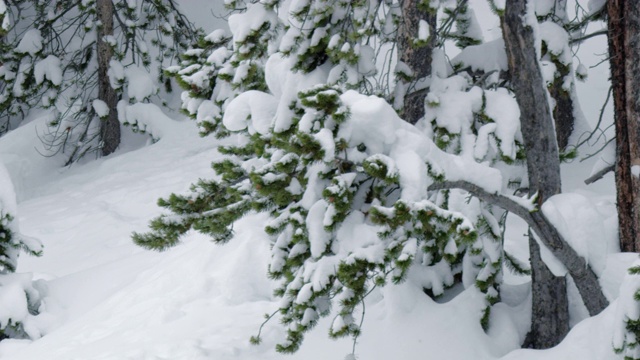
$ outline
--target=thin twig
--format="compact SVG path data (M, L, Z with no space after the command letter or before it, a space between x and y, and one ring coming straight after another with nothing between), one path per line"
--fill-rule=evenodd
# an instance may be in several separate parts
M602 35L607 35L608 31L609 30L604 30L598 31L576 38L570 40L569 43L571 45L577 44L593 37L599 36Z
M603 178L608 173L613 171L615 167L615 163L600 170L585 180L584 179L584 183L588 185L597 181Z

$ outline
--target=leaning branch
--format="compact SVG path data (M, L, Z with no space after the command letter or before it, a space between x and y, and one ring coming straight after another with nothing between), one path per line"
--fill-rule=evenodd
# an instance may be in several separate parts
M480 187L472 183L465 181L445 181L432 184L427 190L439 190L460 189L468 192L485 202L491 204L496 205L525 219L531 215L530 211L514 200L504 195L491 193Z
M615 165L611 165L609 166L604 168L600 170L585 180L584 182L588 185L597 181L603 178L608 173L613 171L615 167Z
M567 269L576 284L585 305L592 316L598 314L609 304L600 287L598 278L583 258L579 256L541 211L537 210L531 211L521 204L507 196L497 193L491 193L472 183L465 181L446 181L433 184L428 189L433 190L459 189L467 191L484 202L498 206L522 218L535 232L540 240Z

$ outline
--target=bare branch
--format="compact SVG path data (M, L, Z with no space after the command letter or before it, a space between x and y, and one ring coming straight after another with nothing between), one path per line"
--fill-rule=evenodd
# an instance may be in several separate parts
M615 167L615 164L614 164L604 168L597 172L593 175L585 180L584 183L588 185L593 183L603 178L608 173L613 171Z
M570 41L570 45L574 45L582 42L593 37L594 37L602 35L607 35L608 31L609 30L605 29L603 30L594 32L580 37L571 39Z

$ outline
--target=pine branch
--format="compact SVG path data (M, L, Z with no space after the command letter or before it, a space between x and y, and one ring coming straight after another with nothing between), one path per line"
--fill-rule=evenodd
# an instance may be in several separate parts
M583 258L579 256L541 211L537 210L531 211L511 198L498 193L491 193L477 185L467 181L448 181L432 184L428 190L461 189L467 191L484 202L495 205L515 214L524 220L534 231L543 244L550 250L555 257L563 263L576 283L583 301L589 312L592 316L601 312L609 303L603 293L595 274Z
M527 222L530 226L534 227L535 224L531 218L532 213L524 206L512 199L502 194L494 194L489 192L477 185L466 181L445 181L430 185L428 190L440 190L461 189L467 191L481 200L490 204L496 205L504 209L517 215ZM553 247L557 247L559 245L554 242Z
M505 251L504 253L505 263L506 267L514 273L518 275L531 275L531 269L529 268L518 259L513 256Z

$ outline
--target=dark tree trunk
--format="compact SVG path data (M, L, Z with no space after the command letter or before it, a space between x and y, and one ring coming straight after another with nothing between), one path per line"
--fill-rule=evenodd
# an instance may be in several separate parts
M427 90L416 86L417 82L431 75L431 66L433 50L435 48L437 39L436 35L437 17L437 11L423 11L419 9L420 0L405 0L401 2L402 14L402 22L399 26L397 36L398 55L399 59L409 67L413 73L412 81L403 83L407 90L404 97L403 108L401 115L408 123L415 124L425 113L425 98L427 94ZM428 40L428 44L419 47L415 46L414 42L418 37L420 20L426 21L429 27L430 36Z
M556 277L549 269L543 261L540 255L540 250L539 246L531 233L529 235L529 247L531 256L532 286L533 301L537 303L532 309L532 319L545 319L545 322L532 320L531 328L522 347L531 348L551 348L559 343L558 338L558 334L567 334L569 330L569 324L568 301L566 294L566 278L562 277ZM557 317L549 316L547 309L557 309Z
M537 193L539 206L552 195L560 193L561 189L559 155L555 129L541 73L532 29L524 23L526 16L527 0L511 0L506 2L505 14L502 20L502 27L511 78L511 84L521 111L521 127L526 153L529 187L532 194ZM566 286L563 277L555 277L541 260L538 246L531 246L531 255L532 269L536 272L532 277L532 325L527 345L534 348L547 348L558 344L568 332L568 312L566 292L558 292Z
M616 182L620 245L622 251L629 252L640 252L640 178L632 174L632 167L637 166L640 172L640 136L638 122L640 118L640 105L638 101L640 94L640 3L636 0L609 0L608 5L609 52L614 101L614 109L616 140L616 155L615 178Z
M98 18L102 24L98 29L97 36L98 79L98 98L106 103L109 110L108 117L101 118L100 137L101 147L103 156L109 155L115 151L120 143L120 125L117 114L117 104L118 100L117 95L111 86L107 73L110 61L113 55L112 49L108 43L104 41L104 36L113 35L113 5L112 0L97 0L97 14Z
M511 86L515 94L521 113L521 126L526 152L527 167L530 187L533 192L538 192L538 199L539 205L550 197L561 192L560 169L556 136L551 114L535 48L535 43L532 29L524 24L526 0L511 0L506 3L505 14L502 25L511 79Z
M549 87L549 92L551 96L555 101L555 106L553 110L553 115L555 123L556 135L558 147L561 151L565 150L569 142L569 139L573 131L575 122L574 113L574 106L571 94L572 89L568 90L564 89L564 80L566 76L570 76L570 67L563 64L558 61L554 62L558 70L559 75Z

